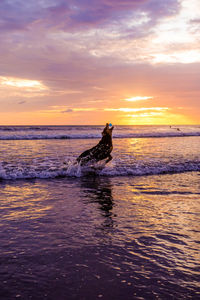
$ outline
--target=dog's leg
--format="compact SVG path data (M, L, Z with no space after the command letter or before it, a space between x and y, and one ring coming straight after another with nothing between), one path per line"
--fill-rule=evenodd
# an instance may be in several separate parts
M77 159L78 163L79 162L84 158L90 156L90 150L87 150L83 152Z
M106 164L107 163L113 159L113 158L109 153L108 159L106 160Z

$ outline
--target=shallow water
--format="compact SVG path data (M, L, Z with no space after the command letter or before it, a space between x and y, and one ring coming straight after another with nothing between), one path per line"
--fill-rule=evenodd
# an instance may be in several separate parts
M71 126L66 126L0 126L0 140L20 140L55 139L83 139L100 138L103 126L83 126L77 125ZM145 125L134 126L116 125L113 134L114 138L132 138L155 137L171 137L194 136L200 136L200 125L170 126L143 126Z
M132 138L114 139L113 160L102 170L81 170L71 164L77 155L98 141L94 139L50 140L9 140L0 142L0 242L0 279L0 299L51 299L78 299L200 299L200 254L200 172L199 153L200 137L180 137L174 138L166 137L164 138Z
M94 174L102 176L123 176L132 175L132 176L169 173L177 173L191 171L200 171L200 159L199 155L200 143L200 137L167 137L163 138L140 138L114 139L113 160L102 169L98 169L98 164ZM54 178L60 176L78 177L87 175L94 171L87 167L82 169L76 164L74 165L75 160L78 155L85 150L94 146L99 141L96 139L74 139L72 140L12 140L0 141L0 179L10 179L43 178Z
M125 295L127 299L196 299L200 296L199 281L200 277L199 260L200 227L199 218L200 190L198 173L186 173L160 176L103 178L99 177L86 177L74 179L55 179L28 181L6 182L1 184L1 266L0 273L1 277L0 290L2 299L15 299L15 297L23 299L124 299Z

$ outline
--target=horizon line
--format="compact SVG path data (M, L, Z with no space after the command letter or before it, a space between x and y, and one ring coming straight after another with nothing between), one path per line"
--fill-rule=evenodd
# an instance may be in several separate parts
M0 126L11 126L9 127L16 126L49 126L105 126L105 124L41 124L20 124L22 125L16 124L11 124L7 125L3 124L0 124ZM113 124L113 126L200 126L200 124L178 124L172 123L174 124Z

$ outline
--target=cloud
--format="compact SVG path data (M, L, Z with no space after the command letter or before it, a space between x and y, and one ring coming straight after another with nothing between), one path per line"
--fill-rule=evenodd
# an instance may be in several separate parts
M63 113L67 113L75 111L72 109L65 109L67 110L61 111Z
M14 67L14 61L20 63L20 68L18 65L18 74L24 72L21 76L27 77L27 73L31 74L32 69L38 68L37 72L42 69L47 72L52 71L61 75L67 64L70 71L83 65L88 58L95 61L105 57L114 58L116 62L119 61L140 62L151 59L149 54L147 55L145 49L151 39L152 29L159 21L163 17L174 15L179 9L179 2L176 0L168 0L164 1L154 0L132 0L128 1L107 0L97 1L81 0L77 1L49 0L39 0L36 5L35 1L31 0L27 1L23 0L8 2L4 0L0 2L1 32L1 37L4 42L0 50L0 54L9 63L9 68L4 69L7 75L11 72ZM32 66L29 72L27 69L27 64ZM150 35L147 40L144 39Z
M200 24L200 18L198 19L194 19L190 20L191 23Z
M20 101L17 103L20 104L20 105L26 103L26 101L24 100Z
M123 100L130 102L142 101L152 99L154 98L151 96L133 96L135 97L126 98Z
M30 24L38 19L38 14L41 8L40 6L36 5L34 5L34 2L30 0L31 1L15 0L10 1L4 0L0 1L0 20L1 18L0 26L0 30L3 31L17 31L26 30L29 24Z
M99 109L97 108L92 108L88 107L86 108L71 108L64 110L60 111L61 113L74 112L85 112L96 111Z
M4 86L8 86L20 89L21 88L25 89L29 91L35 90L33 91L40 91L45 90L48 88L45 86L40 81L36 80L32 80L17 78L10 77L6 77L0 76L0 85Z
M5 0L0 1L0 18L1 16L0 30L16 31L27 30L32 25L39 24L46 27L57 28L57 29L70 31L76 28L82 31L85 27L109 24L116 22L120 23L123 18L127 18L137 12L141 11L151 15L154 21L158 18L168 15L174 14L174 13L178 8L178 0L172 0L161 1L157 0L130 0L125 1L111 0L101 0L103 1L95 0L68 0L67 2L62 0L39 0L36 5L35 0L29 0L28 2L24 0L14 0L9 2Z
M126 105L123 100L139 95L155 95L154 99L149 99L150 106L161 107L190 106L194 108L194 114L199 105L200 81L199 64L200 60L199 43L199 23L200 15L198 7L198 0L101 0L67 0L28 0L1 0L0 5L0 37L2 41L0 49L1 78L11 78L15 80L7 80L7 84L0 85L0 100L1 110L20 109L18 103L23 99L30 98L26 105L21 105L21 109L40 110L47 110L53 105L63 106L58 109L58 114L65 111L70 113L76 109L86 108L90 105L95 106L97 111L76 110L76 116L80 112L97 115L100 108L103 116L103 108L122 108ZM130 108L141 108L142 101L132 101ZM33 84L30 88L21 81L26 81L30 83L35 81L42 85ZM40 90L43 85L44 90Z
M158 112L170 110L169 109L168 107L143 107L141 108L106 108L103 110L108 111L114 111L129 112L139 112L154 111Z

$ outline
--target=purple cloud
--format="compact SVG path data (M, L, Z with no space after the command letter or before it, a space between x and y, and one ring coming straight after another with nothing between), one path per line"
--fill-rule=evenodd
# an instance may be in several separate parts
M30 2L20 1L13 0L12 2L6 0L2 0L0 3L0 30L2 31L25 30L29 24L38 19L38 7L36 6L31 5L31 0Z
M198 24L199 26L200 22L200 18L198 19L193 19L189 22L191 23Z
M29 28L27 27L35 22L41 22L46 27L54 27L69 31L77 28L82 31L85 27L110 24L114 22L118 22L122 19L139 11L145 12L151 16L154 21L161 17L175 13L179 7L177 0L128 0L124 1L118 0L78 0L74 1L70 0L66 1L60 0L53 0L39 1L31 0L27 1L23 0L14 0L11 2L5 0L0 1L0 16L1 20L0 27L1 30L24 30Z

